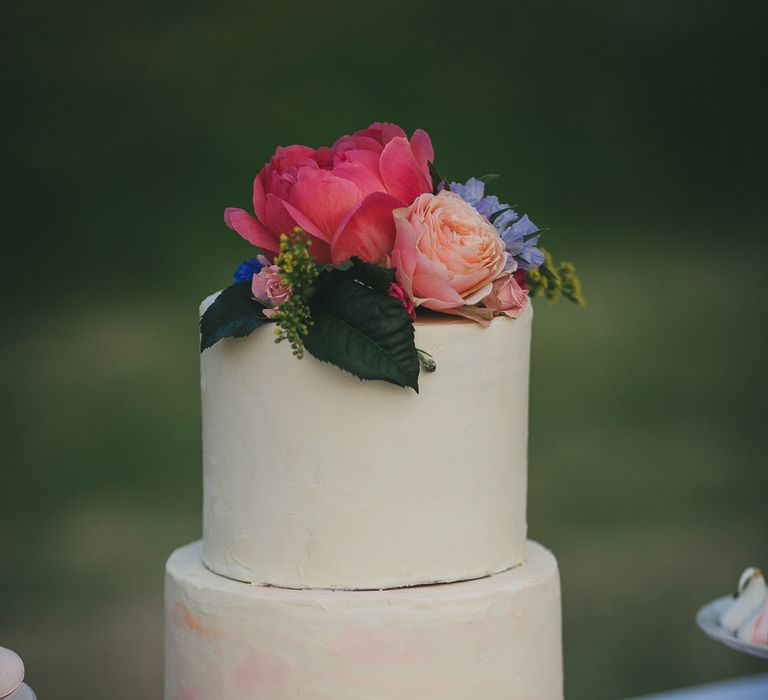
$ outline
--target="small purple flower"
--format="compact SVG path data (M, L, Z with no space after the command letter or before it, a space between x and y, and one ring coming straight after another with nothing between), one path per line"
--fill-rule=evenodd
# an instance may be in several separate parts
M506 225L498 226L498 222L504 215L503 213L494 224L505 243L506 249L512 258L516 261L519 268L527 270L538 268L544 261L544 254L536 247L541 235L535 235L540 230L526 215L510 224L506 221Z
M520 268L526 270L535 269L544 262L544 255L536 246L541 236L535 235L541 230L525 215L521 218L508 204L500 203L497 197L485 194L485 183L475 178L470 178L465 184L453 182L450 185L450 191L457 193L480 213L490 219L503 241L510 257L507 266L509 270Z
M450 191L457 193L480 213L484 216L489 217L501 208L507 207L499 203L498 197L492 195L486 196L484 193L485 183L478 179L472 177L464 184L453 182L449 186Z
M244 261L238 266L233 275L234 281L235 283L244 282L251 282L253 275L258 274L264 265L262 257L261 256Z

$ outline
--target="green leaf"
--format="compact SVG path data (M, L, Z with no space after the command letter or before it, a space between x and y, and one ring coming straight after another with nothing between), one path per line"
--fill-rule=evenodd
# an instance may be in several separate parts
M263 305L252 297L251 284L247 281L234 284L226 288L207 309L200 320L201 338L200 348L201 352L210 347L220 340L227 337L241 337L246 336L269 320L263 315Z
M503 209L500 209L493 213L488 217L489 221L493 224L502 214L508 211L512 210L512 207L507 207Z
M362 379L379 379L418 391L419 358L414 342L413 322L400 301L341 273L327 279L311 302L313 323L304 339L306 349L319 360L331 363Z
M549 261L545 261L539 268L543 274L551 280L555 285L559 284L560 280L559 276L557 272L549 263Z
M395 270L378 265L366 262L356 257L351 257L340 264L334 270L327 272L325 283L346 279L353 279L377 291L388 294L391 286L395 281Z
M447 187L448 183L446 179L441 176L433 162L429 160L428 165L429 173L431 177L431 181L433 190L433 195L438 193L440 184L443 183Z
M334 266L332 265L325 269L334 269L342 271L346 271L352 268L354 263L355 257L351 257Z
M492 173L490 174L486 174L476 179L478 179L486 184L495 180L499 178L501 176L500 175L496 173Z

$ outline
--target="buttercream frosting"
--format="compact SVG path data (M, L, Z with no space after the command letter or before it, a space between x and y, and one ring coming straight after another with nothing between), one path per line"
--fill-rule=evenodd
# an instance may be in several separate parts
M364 382L310 356L296 361L287 346L275 344L271 327L261 327L247 337L224 339L201 355L204 468L204 561L214 572L248 582L295 588L373 589L475 578L502 571L522 562L525 554L529 351L532 315L530 304L520 319L498 318L487 328L459 318L416 322L416 346L434 356L436 372L420 374L420 394L379 381Z
M166 578L166 700L473 700L562 700L560 594L557 564L551 553L534 542L527 543L527 563L500 574L468 582L378 591L295 590L250 585L213 574L202 564L200 542L179 549L168 560Z
M287 347L276 346L267 326L245 338L223 340L202 354L201 367L204 458L204 541L178 549L168 561L166 572L165 700L173 700L505 700L562 700L560 593L556 560L544 547L526 540L525 510L529 352L532 313L530 306L519 320L497 319L486 330L471 322L453 319L416 322L416 346L434 356L438 371L420 376L420 395L380 382L362 382L311 357L296 362Z

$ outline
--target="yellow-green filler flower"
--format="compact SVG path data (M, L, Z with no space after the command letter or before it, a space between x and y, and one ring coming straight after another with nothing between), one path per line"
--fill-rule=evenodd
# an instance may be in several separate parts
M550 254L546 249L540 248L544 256L544 261L539 268L526 271L526 282L531 298L544 296L552 303L556 302L561 295L579 305L585 305L585 300L581 291L581 283L576 273L575 266L569 262L563 262L556 267Z
M282 233L280 237L280 249L274 262L280 269L282 283L290 289L290 296L281 303L279 309L273 318L278 327L275 331L277 342L288 341L296 358L302 358L304 354L304 337L308 332L312 321L307 301L313 289L318 273L310 255L310 241L298 226L290 236Z

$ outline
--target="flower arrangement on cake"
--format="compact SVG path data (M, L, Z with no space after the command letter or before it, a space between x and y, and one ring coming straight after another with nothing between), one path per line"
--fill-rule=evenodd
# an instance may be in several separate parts
M518 317L533 297L545 297L552 303L562 296L578 304L584 303L574 266L567 262L556 265L548 252L539 245L542 229L486 191L486 184L497 176L473 177L463 183L448 181L437 172L432 141L425 131L417 129L409 140L399 125L375 122L369 128L338 139L331 147L312 148L299 145L279 148L253 181L253 215L240 208L225 209L225 223L259 250L235 270L233 283L218 296L201 317L201 352L225 337L244 337L263 325L273 324L276 342L287 341L298 359L306 352L364 379L379 379L418 391L419 370L434 371L435 361L415 346L414 324L419 314L438 313L464 317L486 326L497 316Z

